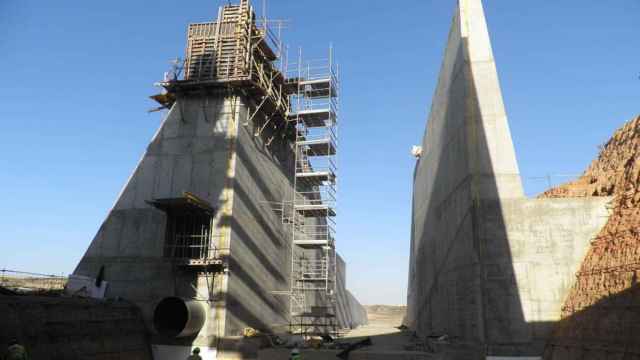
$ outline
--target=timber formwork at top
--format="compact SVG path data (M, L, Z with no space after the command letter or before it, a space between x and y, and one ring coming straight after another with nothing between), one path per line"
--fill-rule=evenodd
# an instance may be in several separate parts
M290 107L288 90L292 88L283 74L274 64L279 57L269 44L278 42L270 33L265 23L264 27L257 27L255 14L248 0L242 0L239 5L227 5L220 8L217 21L211 22L189 24L183 79L172 79L161 83L168 93L176 95L170 99L171 103L162 105L168 108L179 94L194 93L216 89L224 89L239 90L254 103L254 113L261 112L272 121L286 124Z

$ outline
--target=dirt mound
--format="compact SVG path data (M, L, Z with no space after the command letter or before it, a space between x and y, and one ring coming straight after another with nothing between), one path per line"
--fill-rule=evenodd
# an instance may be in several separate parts
M640 333L640 310L640 292L636 281L640 275L640 116L621 127L604 146L597 159L593 161L582 177L574 181L546 191L540 197L563 197L612 196L611 216L592 244L562 309L562 320L557 327L545 355L545 359L569 359L583 351L599 352L605 349L623 354L636 354L640 352L640 347L636 340Z
M603 196L637 193L635 189L639 186L640 162L640 116L627 123L621 128L615 132L611 139L602 148L598 158L594 160L585 172L578 180L570 182L544 192L540 197L570 197ZM640 196L634 201L640 200Z

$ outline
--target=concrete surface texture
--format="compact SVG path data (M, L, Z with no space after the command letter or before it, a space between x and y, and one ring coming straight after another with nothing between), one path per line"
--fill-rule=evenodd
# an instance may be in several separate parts
M450 358L481 358L485 356L540 356L553 323L559 319L561 306L590 242L607 220L607 199L527 199L524 195L481 0L461 0L456 9L422 146L423 151L417 162L414 176L411 252L409 275L407 325L422 337L448 335L452 349L468 349L467 354L455 354Z
M121 301L109 302L84 299L40 296L0 296L0 358L4 359L4 352L10 340L15 339L25 347L31 359L48 360L96 360L103 359L126 360L152 360L151 351L144 323L138 307Z
M249 327L268 332L282 331L289 323L288 296L273 294L289 290L291 246L289 232L283 224L274 202L281 202L291 194L293 155L287 140L279 136L267 146L266 141L271 135L269 127L259 135L254 121L247 121L247 105L251 100L233 93L181 96L172 107L75 271L75 274L95 277L104 265L104 279L110 284L105 296L123 298L132 301L140 307L148 327L151 331L156 360L178 356L186 356L195 345L220 359L249 357L256 350L242 341L243 328ZM211 275L178 266L164 252L168 216L147 201L182 197L184 192L192 193L214 207L212 239L228 267L228 271ZM172 296L197 300L207 307L206 321L201 331L195 336L176 338L164 336L154 331L152 323L154 309L161 300ZM347 318L354 318L360 305L351 297L350 305L339 303ZM349 297L342 296L340 302Z
M339 327L343 329L353 329L359 326L367 323L367 312L364 306L362 306L346 287L346 264L340 255L337 255L336 274L337 279L336 288L336 313Z

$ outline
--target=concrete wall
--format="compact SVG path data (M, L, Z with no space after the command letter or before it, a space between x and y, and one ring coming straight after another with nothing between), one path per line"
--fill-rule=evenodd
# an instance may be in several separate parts
M156 360L188 354L193 345L220 359L250 356L253 349L247 349L241 337L244 328L249 327L268 332L282 331L289 323L289 300L287 296L273 294L290 290L291 240L289 230L282 223L277 203L289 198L292 192L293 156L289 142L269 125L260 133L262 114L249 121L247 115L248 99L228 93L213 93L179 98L170 111L76 269L75 274L96 277L101 266L105 266L105 279L110 283L106 296L110 298L120 297L132 301L140 307L152 335L152 342ZM165 240L166 214L146 202L155 199L182 197L185 191L191 192L216 208L214 220L213 239L228 263L228 272L209 278L200 273L175 266L169 259L162 257ZM152 319L155 306L168 295L200 300L208 309L207 319L198 336L178 339L167 338L153 332ZM345 310L358 307L341 305ZM275 139L267 144L273 134Z
M352 321L351 326L353 328L364 325L368 324L368 316L366 308L362 305L352 293L347 289L346 291L346 295L348 302L348 307L351 317Z
M562 304L569 292L581 263L592 241L606 222L609 214L607 208L608 198L591 199L587 198L568 199L512 199L500 202L482 201L479 208L479 239L483 246L484 283L486 340L490 345L489 349L493 355L512 355L522 353L526 355L542 355L545 343L551 335L553 324L560 320Z
M254 135L260 127L259 123L243 123L246 116L243 110L240 116L241 121L235 151L237 156L235 171L233 212L230 220L232 229L231 240L230 274L227 298L227 321L226 336L241 336L243 328L248 326L264 331L274 331L288 327L289 301L287 296L273 294L274 291L286 291L290 290L291 242L289 228L284 226L276 203L290 197L292 192L293 153L287 140L276 134L276 138L268 147L265 143L271 135L269 128L258 136Z
M254 219L243 213L248 201L245 185L244 165L240 166L239 192L234 192L240 120L246 113L241 98L219 94L211 94L207 96L192 96L180 99L172 108L149 145L147 150L76 270L76 274L95 276L100 266L105 265L105 278L110 284L106 297L121 297L132 301L141 307L149 329L154 330L151 323L154 309L160 300L168 296L176 296L206 300L211 296L216 300L208 303L209 313L204 327L197 338L169 339L153 333L152 344L182 347L188 352L193 344L199 346L205 351L215 351L221 338L234 333L247 322L258 328L258 323L239 313L240 299L261 302L265 298L237 294L242 291L228 278L248 279L248 273L260 271L249 268L241 259L243 250L238 243L232 246L232 227L236 237L242 227L237 221L247 223L245 232L252 233ZM153 199L181 197L184 191L189 191L217 208L213 233L216 246L229 254L235 246L238 255L229 257L229 266L234 271L232 276L221 274L215 276L211 295L205 277L194 272L175 267L168 259L163 258L166 220L165 214L145 202ZM258 263L267 256L264 252L273 251L262 244L257 248L254 242L253 255L262 257ZM239 219L232 215L234 203L238 203ZM232 305L227 321L227 300ZM261 285L253 291L265 292ZM271 285L263 279L260 284ZM232 324L227 331L227 322Z
M46 360L98 360L103 359L126 360L151 360L151 351L145 327L140 312L134 305L123 302L107 302L73 298L22 296L0 296L0 358L4 358L4 352L10 339L15 338L26 348L31 359Z
M140 307L149 329L153 329L152 324L153 310L159 301L168 296L178 296L187 298L208 297L205 284L198 280L196 273L179 269L163 256L165 238L166 214L145 202L155 199L181 197L186 190L217 207L222 207L230 200L224 190L228 184L229 162L232 146L235 142L235 123L230 122L230 117L237 115L229 99L216 94L204 97L181 98L171 109L154 136L141 160L126 184L74 273L89 276L96 276L101 266L105 266L105 279L110 283L106 296L110 298L120 297L134 302ZM209 313L216 318L207 322L205 334L195 342L203 346L211 346L212 338L222 326L224 314L213 310ZM153 344L189 345L194 339L164 339L155 334L152 339ZM216 282L217 292L224 292L224 282L221 275ZM217 217L214 233L219 234L225 231ZM196 283L200 289L197 294L193 287Z
M607 214L604 200L566 200L558 202L528 200L524 196L488 33L480 0L461 0L454 16L423 143L423 153L415 166L414 181L412 231L408 300L407 324L421 335L449 334L460 345L475 353L467 356L502 355L541 355L541 341L549 335L548 321L558 320L562 300L589 242L606 220Z
M346 264L340 255L337 255L337 284L336 288L337 308L337 315L338 323L341 328L352 329L368 323L366 310L347 289L346 282Z

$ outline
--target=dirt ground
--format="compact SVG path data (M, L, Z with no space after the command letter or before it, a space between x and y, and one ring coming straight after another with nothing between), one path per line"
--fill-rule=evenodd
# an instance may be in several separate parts
M373 345L353 351L349 356L349 360L423 360L434 359L433 354L410 350L413 346L410 332L397 329L402 323L406 310L405 306L374 305L365 307L368 314L368 324L350 331L337 341L351 343L370 337ZM323 360L338 359L336 356L339 351L335 350L302 350L302 357L306 360ZM274 349L261 353L260 360L264 359L275 360L288 358L288 349Z
M345 340L350 341L354 341L359 338L372 337L373 344L368 350L405 350L405 348L410 342L409 334L398 329L401 324L406 311L406 306L375 305L365 306L367 311L369 324L356 328L345 335Z

